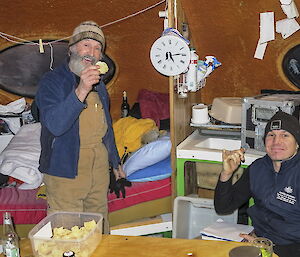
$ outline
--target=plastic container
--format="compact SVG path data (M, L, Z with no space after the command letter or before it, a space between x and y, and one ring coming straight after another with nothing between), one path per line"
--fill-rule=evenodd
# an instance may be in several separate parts
M190 53L191 57L190 58L190 62L188 70L186 74L186 84L188 91L192 92L196 92L197 90L197 72L198 60L199 58L194 48L191 48Z
M242 116L242 98L236 97L217 97L219 98L214 98L211 109L209 113L212 117L220 121L231 124L241 124Z
M102 226L103 218L102 214L94 213L58 212L49 215L39 222L29 233L29 237L31 242L33 254L37 257L40 256L54 257L63 256L63 253L67 251L73 251L76 257L84 256L85 257L91 256L95 249L102 239ZM79 239L55 239L51 238L51 234L54 228L58 228L62 227L71 230L72 227L77 226L80 228L84 226L84 222L88 222L93 220L96 222L96 226L87 234Z
M219 219L223 219L223 220L228 222L237 223L238 210L233 213L229 215L218 215L215 211L213 201L212 199L193 197L184 196L180 196L175 198L174 202L173 221L173 226L172 237L177 238L192 239L200 236L200 231L204 228L212 224Z

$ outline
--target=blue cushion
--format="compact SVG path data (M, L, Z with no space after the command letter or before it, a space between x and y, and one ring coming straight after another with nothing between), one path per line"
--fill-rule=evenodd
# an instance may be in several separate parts
M167 158L170 154L171 150L171 143L170 138L169 136L165 136L145 145L131 155L126 161L123 166L123 168L127 176L127 177L136 171L152 165Z
M135 171L134 173L127 177L128 180L132 182L141 182L152 181L161 180L171 176L172 172L171 165L171 160L170 156L165 159L153 165L147 167L143 169Z

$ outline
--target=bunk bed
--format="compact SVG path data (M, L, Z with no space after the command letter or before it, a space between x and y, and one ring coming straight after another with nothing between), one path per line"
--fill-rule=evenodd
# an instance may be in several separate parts
M171 174L172 172L170 162L171 143L168 134L162 137L141 147L130 156L125 163L128 177L126 178L132 183L131 187L126 187L126 195L125 199L121 194L118 198L115 193L109 193L108 198L109 218L111 226L122 224L136 220L155 216L166 213L172 212ZM39 187L42 182L42 174L38 171L40 148L40 123L36 123L23 125L18 132L11 140L6 147L0 154L0 173L9 176L14 183L0 189L0 215L2 216L5 211L11 212L13 218L20 236L26 236L29 230L43 218L47 215L47 204L45 199L39 193Z

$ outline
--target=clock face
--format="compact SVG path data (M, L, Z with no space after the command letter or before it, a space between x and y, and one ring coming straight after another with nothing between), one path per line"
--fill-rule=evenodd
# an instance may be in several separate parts
M184 40L177 36L171 35L167 35L159 38L154 42L151 48L150 53L150 57L152 64L156 70L163 74L163 75L172 76L178 75L186 71L189 65L190 61L190 50L188 44Z

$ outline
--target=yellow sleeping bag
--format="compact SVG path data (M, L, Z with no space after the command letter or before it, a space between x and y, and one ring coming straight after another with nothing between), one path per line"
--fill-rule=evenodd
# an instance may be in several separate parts
M141 139L144 134L152 130L157 130L158 132L158 128L156 125L154 120L150 119L137 119L133 117L126 117L120 119L113 124L113 127L115 135L116 144L117 148L120 158L124 155L125 151L129 153L138 150L142 146Z

